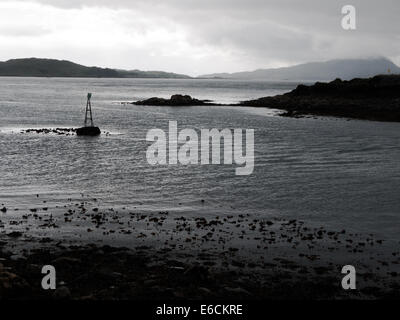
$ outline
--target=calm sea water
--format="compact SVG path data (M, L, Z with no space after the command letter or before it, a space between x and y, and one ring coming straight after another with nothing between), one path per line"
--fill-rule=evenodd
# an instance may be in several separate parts
M47 199L49 207L65 203L68 198L77 198L82 193L98 198L103 205L115 208L141 205L144 210L170 210L174 213L212 215L242 212L265 217L289 217L336 227L377 233L387 238L398 239L400 216L400 124L330 118L308 119L294 119L279 117L271 110L241 107L162 107L121 105L121 101L132 101L153 96L166 97L176 93L190 94L194 97L228 103L286 92L294 88L296 83L249 82L216 80L77 79L0 78L0 202L11 208L27 209L35 205L38 193L41 199ZM145 139L148 130L154 128L168 129L168 120L176 120L179 128L251 128L255 130L255 169L251 176L235 176L235 165L184 166L180 165L150 166L146 159L146 150L150 144ZM71 136L20 134L22 128L76 127L82 124L86 92L92 92L95 123L112 135L93 138Z

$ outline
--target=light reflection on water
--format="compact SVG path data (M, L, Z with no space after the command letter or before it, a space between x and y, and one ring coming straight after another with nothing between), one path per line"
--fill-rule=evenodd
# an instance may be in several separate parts
M181 107L177 108L124 105L117 103L156 96L165 97L177 93L189 94L196 98L228 103L285 92L296 86L292 83L247 82L215 80L148 80L126 79L44 79L0 78L0 201L9 207L28 208L37 201L37 195L48 200L48 206L61 204L70 198L78 198L83 193L102 200L102 205L112 207L142 205L144 210L170 210L188 215L200 213L204 215L227 214L231 211L246 212L261 216L290 217L329 224L335 226L378 232L387 237L397 237L400 209L398 197L400 189L400 175L399 124L337 119L292 119L274 116L276 111L252 108L216 107ZM147 131L152 128L168 129L168 120L178 120L178 128L255 128L255 170L251 176L235 176L235 166L210 165L206 166L150 166L146 160L146 150L149 145L145 140ZM95 123L112 135L93 138L70 136L26 134L13 133L25 128L77 127L82 123L86 92L92 91Z

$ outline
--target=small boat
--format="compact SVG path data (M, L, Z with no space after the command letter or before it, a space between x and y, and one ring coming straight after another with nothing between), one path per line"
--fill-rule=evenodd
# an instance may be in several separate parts
M94 126L93 117L92 118L91 100L92 94L88 92L87 99L84 127L83 127L76 129L76 134L79 136L96 136L101 134L99 127Z

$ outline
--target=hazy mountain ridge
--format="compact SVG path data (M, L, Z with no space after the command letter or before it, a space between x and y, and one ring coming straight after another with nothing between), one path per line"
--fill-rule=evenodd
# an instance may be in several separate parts
M190 78L189 76L185 75L160 71L123 70L113 69L109 68L89 67L64 60L32 58L25 59L14 59L4 62L0 62L0 76L38 77L82 77L115 78Z
M385 58L376 58L374 59L348 59L332 60L324 62L312 62L289 67L270 69L259 69L254 71L231 73L217 73L200 76L197 78L216 78L231 79L254 80L263 80L280 81L284 80L301 81L307 80L314 81L329 81L339 78L345 80L349 80L355 78L367 78L382 74L400 74L400 68L391 61ZM0 62L0 76L39 77L77 77L112 78L159 78L188 79L192 77L186 75L161 71L122 70L118 69L94 67L90 67L64 60L32 58L14 59L4 62Z
M254 71L231 73L218 73L199 76L202 78L213 78L236 79L259 80L318 80L327 81L339 78L345 80L349 80L355 78L367 78L382 74L400 74L400 68L387 58L376 58L374 59L341 59L322 62L312 62L289 67L270 69L259 69Z

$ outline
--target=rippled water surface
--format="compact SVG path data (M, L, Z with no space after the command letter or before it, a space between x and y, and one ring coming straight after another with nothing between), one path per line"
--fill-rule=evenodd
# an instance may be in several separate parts
M121 101L132 101L153 96L166 97L175 93L189 94L197 98L227 103L286 92L295 87L294 83L249 82L214 80L77 79L0 78L0 204L4 203L10 208L29 208L37 200L37 194L49 200L49 206L64 203L66 199L77 197L82 193L101 199L103 205L114 207L142 206L143 210L171 210L180 214L228 214L233 211L250 213L261 216L290 217L328 225L378 233L388 238L397 239L400 219L400 124L328 118L320 119L294 119L279 117L269 110L240 107L162 107L122 105ZM149 166L146 159L146 151L150 143L145 140L147 131L153 128L168 129L168 120L176 120L179 128L251 128L255 130L255 170L250 176L235 176L236 165ZM112 134L93 138L59 135L20 134L22 128L76 127L82 125L85 97L88 91L93 92L93 105L96 124Z

